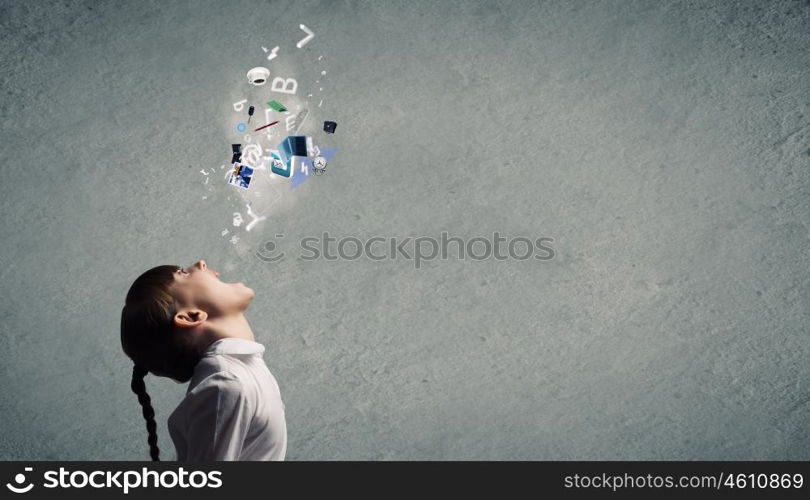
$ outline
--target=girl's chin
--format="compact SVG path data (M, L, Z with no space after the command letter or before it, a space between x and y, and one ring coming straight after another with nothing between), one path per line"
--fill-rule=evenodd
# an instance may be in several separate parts
M250 293L251 298L255 297L255 291L251 288L246 285L242 282L237 282L237 286L238 285L245 289L246 291Z

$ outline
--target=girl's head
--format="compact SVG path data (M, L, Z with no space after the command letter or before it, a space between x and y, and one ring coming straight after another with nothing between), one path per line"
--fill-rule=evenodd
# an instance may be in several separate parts
M187 268L169 265L159 266L145 272L134 281L127 295L121 318L121 341L123 350L134 362L131 387L141 403L149 435L150 454L153 460L159 460L154 412L143 379L147 373L170 378L179 383L187 382L193 375L194 368L208 344L213 340L211 326L219 318L241 314L249 305L254 296L253 290L240 283L222 283L217 272L209 269L204 261L200 260Z

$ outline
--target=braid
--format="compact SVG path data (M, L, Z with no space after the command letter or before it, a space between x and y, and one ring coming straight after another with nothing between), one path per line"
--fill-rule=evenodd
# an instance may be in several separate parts
M148 372L148 370L136 364L133 368L133 372L131 384L131 390L137 395L142 408L142 412L145 419L148 433L148 441L150 448L150 454L153 461L159 461L159 449L157 445L157 437L156 423L154 418L155 414L150 398L146 390L144 379Z

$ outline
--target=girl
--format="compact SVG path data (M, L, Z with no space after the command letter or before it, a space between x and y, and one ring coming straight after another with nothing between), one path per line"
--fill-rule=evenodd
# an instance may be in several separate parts
M124 352L134 362L131 389L138 397L146 423L151 459L159 461L155 415L143 381L147 373L170 378L178 383L190 382L184 398L168 419L169 431L177 452L177 460L283 460L286 454L287 435L284 408L277 382L263 360L264 346L256 341L244 313L256 293L242 283L225 283L201 260L189 267L161 266L149 270L135 280L127 295L121 318L121 341Z

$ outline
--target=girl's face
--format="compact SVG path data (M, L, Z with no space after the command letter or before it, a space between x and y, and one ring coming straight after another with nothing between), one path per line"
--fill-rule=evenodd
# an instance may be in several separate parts
M255 296L255 292L241 282L231 283L224 283L219 278L219 273L209 268L203 259L185 268L178 268L174 276L174 282L171 286L171 292L180 305L187 307L195 307L203 310L211 317L224 316L244 311Z

